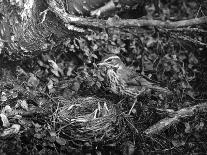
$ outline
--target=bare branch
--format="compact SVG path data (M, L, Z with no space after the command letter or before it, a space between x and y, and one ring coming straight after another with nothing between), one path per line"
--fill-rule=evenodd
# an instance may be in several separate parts
M98 19L90 18L76 17L78 16L71 15L67 13L66 12L63 8L59 8L55 1L53 0L49 0L48 4L49 4L51 10L57 15L67 24L73 24L83 26L95 27L99 28L116 27L135 27L150 26L154 26L166 28L176 28L192 26L196 25L205 24L207 23L207 17L196 18L187 20L183 20L174 22L169 21L151 20L144 20L130 19L124 20L115 18L111 18L107 20Z
M114 20L111 22L107 22L110 26L123 27L131 26L133 27L150 26L154 26L166 28L177 28L191 26L207 23L207 17L203 17L199 18L196 18L187 20L183 20L174 22L167 21L153 20L138 20L134 19L122 20Z
M185 108L182 109L175 112L169 112L170 117L165 118L160 121L154 125L150 127L146 130L143 132L147 135L151 135L150 136L157 134L158 134L166 129L171 126L181 121L181 118L191 117L191 116L195 115L196 111L203 112L205 112L207 109L207 103L201 103L203 104L199 104L191 107Z

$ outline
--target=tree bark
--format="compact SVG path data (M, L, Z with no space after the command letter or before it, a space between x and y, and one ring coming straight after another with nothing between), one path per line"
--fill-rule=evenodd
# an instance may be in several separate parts
M182 119L194 116L197 112L206 112L207 110L207 104L206 102L190 107L184 108L174 112L174 111L169 112L169 117L167 117L161 120L157 123L150 127L146 130L144 132L146 135L151 136L158 134L163 131L165 130L171 126L176 124L180 122Z
M133 7L135 4L144 7L146 1L140 0L130 0L126 1L122 0L116 1L118 0L70 0L27 0L22 6L22 10L18 12L16 8L12 7L7 0L2 0L1 4L0 11L4 16L2 20L0 20L1 23L0 28L1 29L0 34L1 39L6 45L11 56L15 59L20 57L20 59L28 56L32 57L39 54L41 51L50 49L51 45L57 44L68 38L73 38L79 36L86 35L88 28L100 29L112 27L134 27L149 26L153 27L156 26L166 28L174 28L190 26L194 25L207 23L207 18L204 17L181 21L173 22L167 22L156 20L148 20L126 19L126 20L111 18L108 20L93 18L81 17L76 15L81 15L85 16L93 14L96 15L98 9L106 13L108 5L103 4L115 4L111 7L117 7L120 3L120 6L126 7L128 6ZM99 7L103 5L105 6L101 7ZM103 8L105 7L105 11Z

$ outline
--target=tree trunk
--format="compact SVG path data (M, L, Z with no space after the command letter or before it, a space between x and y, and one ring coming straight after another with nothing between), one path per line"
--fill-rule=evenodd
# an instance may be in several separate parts
M4 41L7 49L7 52L12 59L20 59L34 56L40 53L40 51L50 49L50 46L58 43L62 41L67 38L73 38L82 35L86 35L86 26L82 25L81 29L78 25L65 24L51 9L50 10L48 5L51 0L28 0L24 3L22 2L20 6L10 5L10 2L8 0L4 0L0 2L1 6L0 11L4 16L1 22L0 19L1 24L0 29L1 29L0 36ZM111 0L54 0L54 2L59 5L57 9L63 9L70 14L81 15L85 16L90 15L90 11L97 9L110 1ZM132 7L135 3L142 4L143 1L130 0L126 2L122 0L119 2L124 6L129 5Z

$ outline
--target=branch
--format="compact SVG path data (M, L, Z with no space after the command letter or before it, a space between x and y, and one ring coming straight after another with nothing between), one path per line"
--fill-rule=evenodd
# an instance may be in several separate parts
M202 112L203 112L207 111L207 103L203 103L191 107L185 108L182 109L175 112L170 111L169 113L170 117L165 118L160 121L143 132L147 135L150 136L157 134L158 134L171 126L175 124L180 122L182 118L190 117L194 115L197 111Z
M48 0L48 3L51 11L52 11L64 21L64 23L69 24L73 24L81 26L95 27L98 28L118 27L134 27L151 26L155 26L165 28L177 28L191 26L203 24L206 24L207 22L207 17L196 18L187 20L183 20L174 22L169 21L151 20L144 20L130 19L124 20L115 18L111 18L107 20L98 19L90 18L76 17L78 16L71 15L66 12L64 8L60 8L55 0Z
M150 26L155 26L165 28L177 28L191 26L198 25L202 24L207 23L207 17L203 17L199 18L196 18L187 20L183 20L174 22L167 21L153 20L138 20L134 19L122 20L112 20L112 22L107 22L110 26L123 27L131 26L132 27Z

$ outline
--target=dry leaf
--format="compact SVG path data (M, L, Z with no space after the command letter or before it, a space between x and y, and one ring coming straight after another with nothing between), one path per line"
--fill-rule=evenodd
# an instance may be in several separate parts
M47 85L47 86L49 90L53 89L53 81L50 79Z
M80 83L78 82L74 82L72 88L71 89L77 92L78 91L80 87Z
M62 146L66 144L66 140L65 139L60 137L56 137L56 142L60 145Z
M27 111L29 110L28 105L26 100L22 100L21 105L21 107Z
M8 101L7 100L7 98L6 93L2 92L1 97L2 98L0 98L2 102Z
M22 127L18 124L14 124L9 128L4 130L2 134L0 136L4 137L5 136L18 133L20 131L20 127Z
M4 114L0 114L1 120L4 128L5 127L9 127L10 125L9 121L6 115Z
M8 105L6 105L2 110L1 114L2 113L3 114L8 115L12 112L12 108Z
M50 134L51 137L56 137L56 133L53 131L51 131Z
M71 76L72 74L73 69L74 71L74 66L69 66L66 74L67 76Z
M23 109L27 111L29 110L28 104L26 100L18 100L16 106L15 104L15 108L21 107Z
M28 86L33 87L37 87L39 83L39 79L37 79L35 75L31 73L30 76L30 78L28 80Z
M57 63L52 60L48 60L49 63L52 68L50 69L52 73L58 77L60 77L60 74L58 73L63 73L62 68L61 70L57 64L55 64Z

